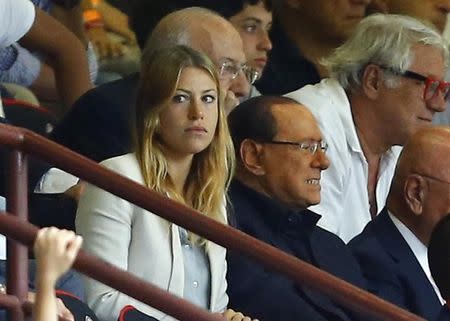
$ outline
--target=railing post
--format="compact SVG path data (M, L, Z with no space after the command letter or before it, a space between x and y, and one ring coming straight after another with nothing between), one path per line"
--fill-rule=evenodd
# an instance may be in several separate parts
M28 221L28 175L27 156L20 151L14 150L10 152L7 194L7 210L18 218L23 221ZM28 288L28 248L18 242L7 239L7 293L16 296L20 302L24 302L27 296ZM24 315L22 309L13 309L8 311L8 320L13 321L24 321Z

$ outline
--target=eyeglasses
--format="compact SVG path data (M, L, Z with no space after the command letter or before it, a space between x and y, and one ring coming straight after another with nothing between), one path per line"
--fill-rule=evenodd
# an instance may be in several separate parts
M304 142L300 142L280 141L274 140L272 141L266 142L264 143L270 144L289 145L293 145L298 147L299 149L307 151L311 154L315 154L318 149L319 151L319 149L324 153L326 152L328 148L328 144L327 143L323 141L317 142L308 141Z
M234 62L230 60L228 60L223 62L220 66L219 73L221 78L226 78L232 80L236 78L241 70L249 83L252 84L257 80L259 76L259 72L256 70L250 67L245 64L238 65Z
M399 76L407 78L421 81L425 83L425 87L423 96L424 100L429 100L433 98L437 95L439 90L443 96L445 101L449 100L450 96L450 82L441 81L429 76L427 77L412 71L408 70L402 73L394 70L391 68L382 66L380 67L391 72Z

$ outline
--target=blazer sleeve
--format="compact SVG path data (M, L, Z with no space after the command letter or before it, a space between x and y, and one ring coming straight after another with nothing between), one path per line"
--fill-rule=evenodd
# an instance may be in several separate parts
M113 195L90 184L86 189L79 203L76 220L76 226L77 232L83 236L83 249L105 261L106 261L123 270L127 270L128 266L128 254L131 237L131 232L133 221L133 205L128 202ZM124 306L129 304L133 305L133 299L101 283L86 277L85 279L87 303L94 311L100 320L116 320L119 315L120 311Z

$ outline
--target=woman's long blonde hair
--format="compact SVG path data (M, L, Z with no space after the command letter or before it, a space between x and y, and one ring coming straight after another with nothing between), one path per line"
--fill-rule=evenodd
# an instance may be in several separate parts
M157 51L146 59L142 66L136 105L135 118L135 148L138 161L142 171L145 183L150 188L161 193L168 193L172 199L179 201L212 218L224 222L224 210L225 194L231 179L234 168L234 151L223 109L218 76L214 65L207 56L185 46L177 46ZM187 67L195 67L207 72L215 82L218 95L218 122L213 140L206 149L194 155L192 165L185 184L183 195L178 193L168 172L167 162L163 152L162 141L158 135L160 123L159 117L161 113L171 100L177 87L181 72Z

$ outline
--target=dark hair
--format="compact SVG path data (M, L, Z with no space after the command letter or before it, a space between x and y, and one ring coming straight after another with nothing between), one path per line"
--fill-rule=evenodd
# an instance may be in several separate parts
M444 299L450 299L450 212L435 226L431 236L428 248L428 258L431 274Z
M255 5L259 3L263 3L265 7L268 11L271 11L271 7L269 3L262 0L191 0L192 5L195 6L205 7L218 13L227 19L235 15L244 10L245 6L250 5Z
M272 112L272 106L279 104L298 104L298 102L288 97L276 96L260 96L251 98L245 101L232 110L228 117L228 123L234 146L236 153L239 153L241 142L246 139L250 139L261 142L265 142L273 140L277 133L277 124Z
M192 6L203 7L215 11L227 19L237 14L244 9L245 5L254 5L263 1L261 0L134 0L132 5L130 19L130 27L136 35L137 41L141 49L143 49L149 36L160 20L169 13ZM267 3L263 2L267 10L271 11L271 6Z

